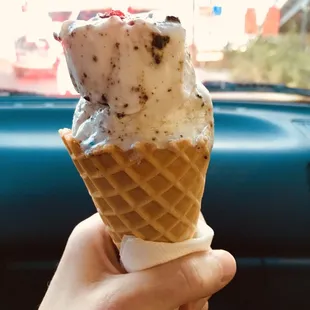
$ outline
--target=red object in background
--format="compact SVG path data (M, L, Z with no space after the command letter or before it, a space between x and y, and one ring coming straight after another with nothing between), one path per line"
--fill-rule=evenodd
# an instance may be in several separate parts
M257 34L258 32L257 22L256 17L256 10L253 8L248 8L245 17L245 33L248 34Z
M121 18L124 18L125 16L125 15L122 11L118 10L110 10L110 11L103 13L99 13L99 17L104 18L108 18L112 16L117 16Z
M147 13L147 12L151 11L151 9L145 8L137 8L130 6L129 6L127 10L129 12L127 13L134 14Z
M263 25L262 30L262 35L265 36L274 36L278 35L280 26L280 11L279 9L275 7L271 7L268 12Z
M22 12L27 12L28 8L28 3L26 0L22 5L21 10L22 8Z

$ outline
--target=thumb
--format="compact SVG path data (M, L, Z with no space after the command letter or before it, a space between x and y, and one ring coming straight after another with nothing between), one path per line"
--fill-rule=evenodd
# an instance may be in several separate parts
M157 310L173 309L193 301L210 296L217 292L231 281L236 271L236 264L232 255L225 251L219 250L213 250L208 252L202 252L189 255L162 265L138 272L127 274L122 283L126 288L126 295L134 309Z

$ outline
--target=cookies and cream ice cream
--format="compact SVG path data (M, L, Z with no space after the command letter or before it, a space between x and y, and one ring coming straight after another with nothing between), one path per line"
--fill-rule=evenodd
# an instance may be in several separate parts
M145 269L191 253L209 249L213 235L212 229L202 229L198 221L201 209L201 201L205 186L205 180L213 144L213 116L212 105L208 91L198 82L185 45L185 31L177 17L169 16L158 18L151 14L143 16L126 16L120 12L113 11L108 14L100 15L88 21L68 21L64 23L61 32L54 37L63 44L72 82L81 96L74 115L72 129L61 129L59 133L113 241L120 251L120 261L128 272Z
M136 142L148 142L155 143L157 147L164 148L168 141L179 139L190 139L193 144L202 137L213 140L213 117L212 104L209 93L205 87L196 79L195 73L185 42L185 30L177 17L167 16L163 19L156 19L152 13L141 16L125 15L115 11L110 14L99 14L95 17L87 21L67 21L63 24L60 34L55 36L63 45L71 79L76 90L80 93L81 97L75 111L72 128L72 136L79 141L83 150L89 150L100 145L113 144L124 150L131 148Z

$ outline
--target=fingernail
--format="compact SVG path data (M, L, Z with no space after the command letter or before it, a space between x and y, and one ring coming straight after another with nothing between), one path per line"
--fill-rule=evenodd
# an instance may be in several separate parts
M231 254L225 251L221 250L217 250L213 252L213 254L217 259L222 268L222 276L221 281L222 283L226 283L230 281L234 276L236 271L236 264L235 260Z

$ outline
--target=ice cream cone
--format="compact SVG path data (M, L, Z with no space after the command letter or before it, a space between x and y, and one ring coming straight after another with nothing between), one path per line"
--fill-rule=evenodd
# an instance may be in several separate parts
M81 176L104 223L108 226L110 235L117 247L120 247L121 241L124 235L131 235L144 240L162 242L179 242L192 238L195 233L201 206L201 201L204 189L206 172L209 164L213 139L202 138L194 145L188 139L182 139L169 142L166 149L158 149L155 144L137 142L132 149L125 151L114 145L106 145L99 148L88 155L81 149L79 142L72 137L71 129L61 129L59 133L75 165Z

